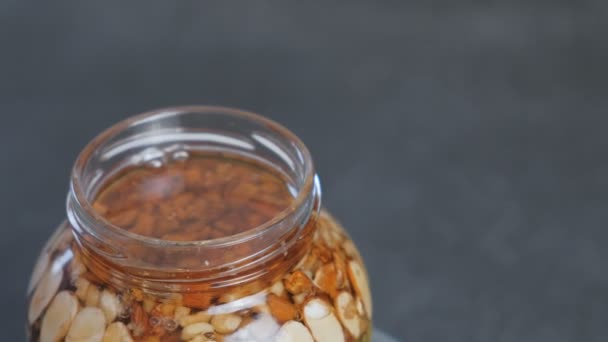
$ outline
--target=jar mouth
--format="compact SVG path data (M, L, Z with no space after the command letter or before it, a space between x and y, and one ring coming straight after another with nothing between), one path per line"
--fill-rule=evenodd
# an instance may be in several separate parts
M238 109L216 106L181 106L161 109L143 113L119 122L102 132L86 145L77 158L72 170L70 186L70 194L68 198L68 207L76 208L77 214L70 214L70 208L67 216L79 216L78 220L92 224L106 233L153 247L226 247L246 242L261 236L302 209L311 199L315 191L319 193L318 185L310 152L301 140L293 133L278 123L254 113ZM178 118L186 114L192 116L221 116L229 118L235 121L247 122L263 128L286 143L294 153L290 156L282 155L286 158L292 157L291 162L297 162L300 168L297 172L298 180L293 200L290 204L268 221L236 234L207 240L178 241L168 240L142 235L128 231L112 223L93 207L93 194L92 183L104 183L99 177L87 175L91 160L96 157L100 150L107 146L116 138L128 130L141 125L149 126L145 131L147 137L153 137L150 141L155 142L155 132L154 123L171 118ZM197 139L197 133L182 133L193 139ZM162 130L157 126L159 135ZM274 152L281 154L280 149Z

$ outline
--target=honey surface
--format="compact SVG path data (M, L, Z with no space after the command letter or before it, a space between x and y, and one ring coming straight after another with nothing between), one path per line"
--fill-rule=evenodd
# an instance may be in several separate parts
M223 155L194 154L185 159L168 162L159 167L147 166L137 166L128 168L109 179L99 192L93 203L94 208L116 226L140 235L174 241L189 241L204 240L225 237L243 232L267 222L290 205L293 197L289 191L285 179L268 168L254 163Z

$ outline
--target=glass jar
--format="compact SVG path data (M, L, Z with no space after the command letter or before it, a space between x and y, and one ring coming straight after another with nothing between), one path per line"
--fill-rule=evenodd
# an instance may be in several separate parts
M28 289L28 336L31 341L285 341L370 341L372 305L366 270L355 245L335 219L321 207L320 185L308 150L298 138L282 126L255 114L219 107L180 107L146 113L118 123L95 138L80 154L73 168L67 201L67 221L62 223L43 248L33 271ZM247 167L230 164L236 158L279 176L291 199L271 212L257 201L266 196L271 183L255 188L260 176ZM157 196L149 203L127 191L135 184L148 184L144 191L161 191L161 196L174 196L176 188L191 191L181 202L171 202L169 210ZM169 165L186 161L198 154L204 154L208 160L189 164L193 168L172 173L169 183L159 183L150 177ZM233 214L227 202L229 194L236 194L248 213L234 216L228 234L219 223L224 216ZM132 206L111 217L107 208L125 202ZM155 234L163 225L184 234ZM98 201L103 191L109 191L105 204ZM205 182L208 187L196 192L192 189ZM182 222L178 217L181 212L191 215ZM121 181L128 173L140 178ZM206 224L191 220L195 216L205 220ZM209 211L212 203L221 210ZM208 221L212 212L216 221ZM173 219L173 224L161 225Z

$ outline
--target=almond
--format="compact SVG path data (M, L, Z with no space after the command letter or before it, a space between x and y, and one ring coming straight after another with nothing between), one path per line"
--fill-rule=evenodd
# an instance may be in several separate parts
M174 315L174 319L179 322L182 318L189 315L191 311L191 309L187 307L182 306L178 306L175 308Z
M127 327L121 322L114 322L108 326L103 337L102 342L134 342L129 332Z
M212 317L211 323L216 331L222 334L226 334L234 332L239 326L243 318L235 314L224 314L222 315L217 315Z
M122 311L121 304L116 294L112 291L108 289L104 289L100 296L99 301L99 308L101 308L104 313L107 322L113 322L116 318Z
M346 262L341 252L334 252L333 255L333 259L336 271L336 276L338 290L344 287L347 279Z
M140 289L132 289L131 292L132 298L139 302L143 301L144 297L144 294L142 290Z
M303 324L296 321L289 321L284 324L280 329L276 336L275 342L314 342L313 338L307 327L306 328Z
M164 316L173 316L175 311L175 305L167 303L161 303L163 304L159 304L156 309Z
M76 279L75 284L76 289L75 294L77 297L79 299L84 303L86 299L88 288L90 284L89 280L83 277L80 277Z
M354 244L352 240L346 240L342 245L342 247L345 253L350 257L356 259L360 259L360 256L357 249Z
M43 250L38 259L33 270L29 283L27 291L28 294L34 289L45 273L45 271L49 268L50 262L50 254L47 250Z
M344 291L337 296L335 300L335 307L339 318L343 325L356 340L361 334L361 320L357 311L356 304L354 299L350 293Z
M267 298L267 302L271 313L280 323L295 319L297 315L297 311L294 305L288 300L284 298L277 296L273 294L269 294Z
M101 309L93 307L86 307L77 314L72 323L66 338L64 342L101 342L105 332L105 326L106 324L105 317Z
M95 307L98 305L100 297L100 292L98 287L92 284L88 286L87 293L85 299L85 304L86 306Z
M363 303L360 298L357 298L356 301L356 305L357 311L360 316L365 316L365 311Z
M138 337L143 335L149 327L149 319L148 315L144 310L141 305L136 303L131 306L131 321L130 326L132 330L135 337Z
M353 260L349 262L347 267L347 271L350 281L356 292L358 296L362 299L362 300L369 319L372 317L372 307L371 294L366 274L362 266L358 262Z
M323 263L327 263L331 261L332 259L332 254L331 250L324 246L320 245L314 245L311 250L311 253L317 256L318 259Z
M194 314L184 316L179 319L179 324L183 327L196 323L205 322L205 323L209 322L211 316L205 312L200 311Z
M328 294L333 298L337 295L337 275L336 268L334 264L325 264L317 270L314 278L314 282L316 286L324 292Z
M331 311L330 307L327 303L320 299L312 299L305 304L304 311L304 316L305 322L317 342L345 342L345 337L339 321Z
M214 327L208 323L201 322L197 323L191 324L183 328L181 335L181 340L189 340L193 338L198 335L202 335L214 332Z
M41 278L31 298L28 311L28 320L31 325L37 320L53 298L57 292L63 278L63 272L61 269L50 266Z
M293 295L292 298L295 304L302 304L308 296L310 294L304 293L299 293L301 294Z
M312 253L308 253L307 255L302 258L294 268L295 269L297 269L316 270L320 262L317 256L318 255L316 255Z
M77 313L79 306L78 300L70 291L60 291L54 298L50 304L42 321L40 333L40 342L53 342L61 340L65 337L71 324Z
M330 234L334 242L335 242L334 247L337 245L341 243L344 238L344 234L342 229L336 222L330 230Z
M142 307L146 313L150 313L154 308L156 305L156 304L155 300L149 297L145 297L142 302Z
M270 287L269 291L277 296L283 296L285 292L285 289L282 281L277 281Z
M319 234L321 238L326 245L331 248L335 248L337 245L339 241L337 241L332 233L333 228L328 224L321 224L318 229L319 229ZM323 221L327 223L327 221L323 220Z
M289 275L283 282L285 287L289 292L293 294L297 294L305 292L312 292L313 284L309 277L302 271L298 270Z

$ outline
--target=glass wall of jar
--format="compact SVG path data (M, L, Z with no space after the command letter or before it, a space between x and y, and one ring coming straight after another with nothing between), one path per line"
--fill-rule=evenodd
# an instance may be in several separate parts
M95 138L80 154L73 168L67 202L67 218L45 245L34 268L28 290L28 336L31 341L195 341L370 341L372 304L367 274L359 252L344 230L328 212L321 208L320 186L308 150L298 138L282 126L255 114L219 107L180 107L146 113L118 123Z

